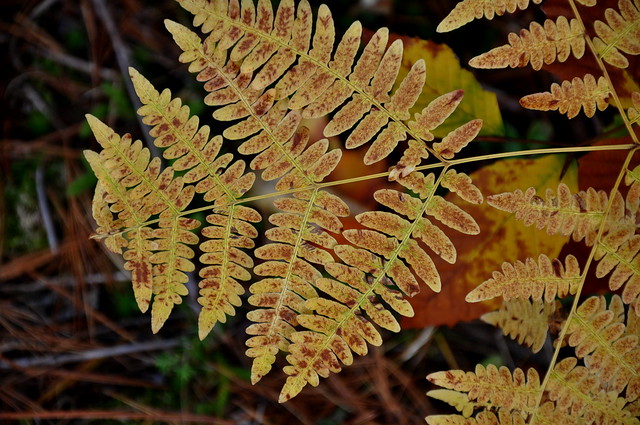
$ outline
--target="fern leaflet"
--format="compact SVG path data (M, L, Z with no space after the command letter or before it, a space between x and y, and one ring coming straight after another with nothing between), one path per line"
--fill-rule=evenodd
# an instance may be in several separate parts
M598 36L593 39L594 46L602 59L613 66L621 68L625 68L629 66L629 61L621 52L631 55L636 55L640 54L640 2L637 0L619 0L618 5L618 10L610 8L605 10L606 23L602 21L595 21L594 26L595 31Z

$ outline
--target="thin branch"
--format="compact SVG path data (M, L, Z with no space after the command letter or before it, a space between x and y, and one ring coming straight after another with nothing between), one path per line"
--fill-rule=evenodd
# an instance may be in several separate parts
M181 343L179 339L153 341L116 346L99 348L78 353L68 354L52 355L36 358L24 358L13 360L4 360L0 361L0 370L14 369L14 365L21 368L52 366L57 366L68 363L81 362L97 359L101 359L148 351L164 350L177 346Z
M119 32L104 0L92 0L97 15L103 23L111 39L119 68L134 110L139 109L142 105L136 93L133 85L129 77L128 69L131 65L130 53ZM137 119L147 146L154 157L161 157L160 150L153 144L153 138L149 135L147 127L142 121L142 117L136 114Z
M50 209L46 197L46 193L44 179L44 163L42 160L35 171L35 182L36 186L37 200L41 216L42 216L43 224L47 237L48 243L52 254L57 254L59 247L58 239L56 233L54 224Z

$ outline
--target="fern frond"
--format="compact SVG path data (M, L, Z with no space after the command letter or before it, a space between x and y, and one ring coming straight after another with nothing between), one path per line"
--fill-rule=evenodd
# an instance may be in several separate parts
M260 215L253 209L239 205L233 205L224 207L214 208L212 213L205 218L210 225L202 229L202 235L208 239L201 244L200 248L203 253L200 258L201 263L205 265L198 274L204 279L199 283L200 295L198 302L202 305L198 325L200 339L204 339L217 322L226 323L226 317L235 315L235 307L239 307L242 303L240 296L245 292L243 287L237 280L246 281L250 279L250 274L247 270L252 268L254 264L252 259L240 249L251 249L255 245L252 239L257 237L258 233L251 223L261 221Z
M226 314L234 314L234 306L241 305L238 295L245 292L234 278L248 279L246 268L253 265L251 259L237 248L252 248L256 231L247 221L260 222L260 216L254 209L238 206L229 206L251 188L255 178L252 173L245 174L245 161L232 162L231 154L219 155L222 144L222 136L209 138L209 126L199 127L199 121L178 98L172 98L169 89L159 93L150 82L134 69L130 69L130 75L135 89L143 105L138 112L143 118L143 122L153 127L150 132L156 146L163 148L163 157L173 161L173 166L161 172L159 158L150 159L150 153L137 142L132 144L128 135L121 139L96 119L87 117L94 132L104 149L100 155L90 152L86 153L87 158L109 194L105 201L113 204L110 211L118 213L121 229L127 229L128 249L124 254L126 269L131 270L134 289L139 306L144 311L150 302L151 294L155 294L152 312L152 329L157 332L168 316L173 306L181 302L181 297L187 294L187 273L195 269L192 260L196 253L188 246L199 243L199 237L191 231L201 226L200 221L181 216L195 193L201 193L205 200L214 203L214 213L206 218L213 226L204 228L201 234L212 240L203 242L200 247L204 254L199 258L202 263L209 265L201 270L200 295L199 301L203 306L199 318L200 335L202 339L217 321L225 321ZM160 218L156 227L145 223L156 213ZM176 178L173 172L180 172L184 175ZM225 207L215 209L219 204Z
M383 285L377 285L372 277L368 277L358 268L336 263L329 263L324 268L334 279L322 278L316 281L315 286L334 299L318 298L309 299L306 303L309 313L298 315L298 323L309 330L296 332L290 337L293 343L289 348L290 354L286 357L289 364L283 370L289 375L280 395L280 402L284 402L298 394L307 383L317 387L320 377L327 377L330 372L336 373L341 370L340 362L349 366L353 360L352 352L364 356L368 352L367 343L377 346L382 345L382 338L373 323L395 332L400 331L400 326L389 310L376 300L377 293L387 304L402 315L413 316L412 306L405 300L400 292L389 287L390 281L386 277ZM363 316L365 312L369 319Z
M258 276L268 276L253 284L250 289L253 295L249 298L249 303L260 308L249 312L247 317L254 322L247 330L247 334L253 335L247 342L248 349L245 354L254 358L252 369L252 382L255 383L270 371L278 350L289 351L289 342L299 321L298 315L309 311L305 304L305 300L317 297L316 286L321 274L313 264L324 265L333 261L333 256L327 251L336 245L336 241L327 231L338 234L343 228L338 216L349 216L349 209L343 201L325 191L314 190L310 193L301 192L294 198L284 198L274 201L275 206L282 212L274 214L270 217L270 222L278 227L267 230L266 235L273 242L258 248L255 252L257 257L266 260L253 270Z
M534 70L540 70L543 64L550 64L557 61L564 62L571 54L579 60L585 53L585 42L583 30L577 19L572 19L568 21L566 17L561 16L555 21L546 19L543 26L533 21L530 25L529 30L523 29L517 34L512 32L508 36L509 44L495 48L470 60L469 65L478 68L504 68L508 66L512 68L522 67L530 63Z
M537 93L528 95L520 99L520 104L526 108L544 111L553 110L558 110L562 115L566 113L568 118L574 118L583 107L586 116L591 117L595 114L596 110L605 110L608 106L608 100L611 95L611 90L605 78L600 76L597 81L594 76L590 74L586 74L583 79L577 77L573 78L571 82L567 81L563 81L561 86L553 82L550 92Z
M537 402L537 395L541 389L539 374L532 368L528 369L526 373L521 369L517 368L511 373L505 366L498 368L491 364L486 367L477 364L474 372L466 372L459 370L452 370L432 373L426 377L430 382L439 386L462 393L466 393L470 401L474 402L478 407L489 407L498 406L508 411L512 410L529 411L533 409Z
M637 0L618 0L618 7L619 11L608 7L605 11L606 23L598 20L594 22L594 28L597 35L593 40L593 43L599 56L608 63L619 68L627 68L629 65L629 61L621 52L631 55L636 55L640 54L640 2Z
M505 262L502 266L502 272L497 271L493 272L492 278L485 281L465 296L467 302L479 302L501 296L507 301L514 298L519 299L529 298L535 301L542 300L550 304L557 296L563 298L576 293L581 280L579 263L573 255L568 255L565 260L565 267L559 259L552 260L542 253L538 258L538 264L531 258L527 258L524 263L520 261L512 264Z
M583 358L586 366L592 375L596 375L600 384L605 391L612 391L619 395L626 387L626 400L630 402L636 400L640 395L640 348L638 336L625 334L625 316L623 300L617 295L613 295L608 308L604 297L591 297L584 301L573 316L569 318L567 334L567 341L570 346L574 347L577 358Z
M388 30L384 28L376 32L356 60L361 38L361 25L356 22L347 31L334 50L335 30L330 10L323 4L319 9L312 41L311 9L306 1L299 2L296 19L293 1L281 2L275 19L266 1L258 2L258 19L254 22L252 18L256 13L251 2L243 2L241 9L236 0L220 0L210 3L205 0L178 0L182 6L195 15L194 24L210 35L202 42L196 34L169 20L167 26L184 53L181 57L182 62L191 62L190 71L197 72L199 81L207 81L205 89L212 92L205 99L205 103L224 106L213 114L215 118L225 120L249 118L225 131L224 137L240 138L248 136L247 128L258 129L254 123L270 108L273 100L289 98L287 108L301 110L303 118L315 118L336 112L324 130L325 137L335 136L353 128L346 140L346 148L354 148L372 142L364 158L366 165L385 159L401 141L420 145L422 159L430 149L425 142L433 140L431 120L420 118L409 122L409 109L415 105L425 83L425 64L422 59L416 62L395 91L391 94L401 63L403 49L401 40L396 40L387 49ZM477 134L482 121L475 120L451 135L434 153L442 151L443 157L450 158ZM449 111L445 118L456 108L443 108L438 114ZM275 83L275 88L263 92L265 88ZM462 96L462 91L456 91L456 96ZM432 111L425 109L422 116Z
M491 324L502 329L504 335L508 335L519 343L528 346L535 353L541 350L546 340L549 328L549 320L556 310L555 302L545 302L541 300L516 299L508 300L505 299L500 309L486 314L480 318L485 322Z
M519 190L513 192L489 196L487 200L489 204L499 209L513 213L528 226L534 224L540 229L545 228L549 234L559 233L567 236L572 235L575 242L584 239L588 247L594 244L598 229L609 201L604 192L597 192L591 188L572 195L567 186L561 183L558 187L557 196L547 189L546 201L534 194L536 189L530 188L524 193ZM610 290L616 290L626 284L623 295L625 303L631 304L637 311L640 306L640 270L638 253L640 249L640 236L635 234L637 228L636 219L640 205L637 192L640 186L635 186L633 172L628 172L627 181L632 187L625 202L619 192L615 194L602 238L598 242L595 259L600 261L596 271L598 277L602 277L614 270L610 280ZM480 293L488 289L490 296L497 295L498 291L506 291L508 297L513 295L509 287L496 287L496 282L506 281L505 285L509 285L508 276L514 275L513 267L508 266L504 271L504 276L494 275L494 279L486 282L489 287L483 286L468 299L485 299ZM525 271L524 267L520 266L522 275Z
M526 226L535 224L538 229L546 228L548 234L561 234L567 236L572 235L575 242L586 238L586 245L591 246L595 241L597 231L606 210L608 199L604 191L598 192L591 188L573 195L564 183L559 183L556 196L550 188L546 192L546 201L538 196L534 188L528 188L524 194L521 190L488 196L486 201L495 208L515 214L515 218L523 221Z
M448 32L458 28L476 19L480 19L484 17L490 20L496 15L501 17L505 12L512 13L518 9L523 10L529 6L529 0L461 0L443 21L437 27L437 32ZM539 4L543 0L531 0L535 4Z
M343 228L338 217L349 216L349 208L341 199L325 191L316 189L296 193L293 198L278 199L273 203L282 212L271 215L270 222L278 227L267 230L266 237L274 242L258 248L255 253L257 257L267 261L255 267L256 274L267 277L251 286L250 291L254 294L248 299L251 304L262 309L250 312L248 318L256 323L248 328L247 333L252 336L247 342L247 355L254 358L252 369L252 382L256 382L269 372L279 350L287 351L288 341L297 323L296 315L307 311L303 306L304 300L317 296L312 284L321 276L311 263L322 265L334 260L329 252L337 242L326 232L339 233ZM301 117L299 111L290 111L272 132L278 139L286 142L269 146L261 141L259 147L254 137L243 143L240 148L253 153L262 150L250 164L253 169L263 169L262 178L266 180L278 179L276 190L287 190L321 182L337 165L341 157L340 149L328 150L329 144L326 138L309 145L309 130L299 126Z
M307 305L314 313L298 315L298 322L309 331L295 332L290 339L295 343L289 348L288 366L283 370L289 375L280 395L280 401L286 401L300 392L306 384L317 385L320 377L327 377L329 373L341 371L340 362L347 365L353 361L351 351L364 356L367 352L367 343L379 345L383 342L374 324L397 332L400 327L388 310L375 300L378 296L394 310L403 315L411 316L414 312L401 294L413 296L421 290L417 278L423 281L436 293L440 290L440 278L432 259L418 242L419 239L448 262L455 262L456 251L449 238L424 215L430 216L461 233L476 234L479 230L473 218L457 206L434 194L436 187L434 175L425 176L416 171L397 181L420 196L416 197L394 190L380 189L374 195L375 199L396 213L378 211L359 214L356 218L366 229L348 229L342 234L352 245L336 245L333 250L345 264L328 264L324 267L334 279L320 279L315 285L336 300L314 299L307 301ZM468 197L473 199L477 192L472 190ZM401 292L388 288L396 286ZM370 318L365 318L363 312Z
M181 297L188 293L185 283L189 280L186 274L195 268L191 260L195 254L188 246L198 242L198 237L189 231L201 225L198 220L180 217L180 213L190 202L195 192L194 186L186 185L182 177L175 177L171 167L161 171L159 158L150 159L150 153L139 140L133 143L129 134L121 137L94 116L86 116L96 138L103 148L100 154L86 150L85 156L98 178L109 193L108 203L113 203L112 211L117 212L126 225L132 224L141 226L126 235L130 240L129 249L123 254L132 271L137 300L142 310L146 310L150 297L149 287L155 296L152 311L152 331L157 332L169 315L173 305L181 303ZM157 228L141 227L143 222L156 213L161 216Z
M236 279L248 280L250 276L246 269L253 267L253 260L238 248L253 248L252 238L257 237L257 232L249 222L261 222L261 216L253 209L237 205L226 206L237 200L252 187L255 177L253 173L245 173L245 163L241 159L232 164L232 154L219 155L222 144L222 136L216 136L210 139L208 125L198 128L199 120L197 116L189 117L189 107L183 106L179 98L172 98L169 89L159 93L152 84L134 69L129 70L135 90L143 105L138 111L144 123L153 126L150 133L155 139L156 146L164 148L163 155L166 159L174 160L173 167L176 171L186 172L183 177L186 182L195 184L195 192L203 194L204 200L223 207L213 209L213 213L206 218L211 225L202 229L202 235L209 239L199 246L203 254L199 261L207 266L198 272L203 279L199 284L201 297L197 301L203 306L199 316L199 335L202 340L217 322L226 322L226 315L235 315L234 307L241 306L240 296L245 292Z

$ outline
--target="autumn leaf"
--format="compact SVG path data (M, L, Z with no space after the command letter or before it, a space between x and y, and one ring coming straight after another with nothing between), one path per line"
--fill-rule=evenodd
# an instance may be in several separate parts
M462 68L454 52L446 44L439 44L417 38L399 37L404 42L404 54L397 82L401 81L417 60L421 59L425 60L427 72L426 81L421 97L410 111L412 115L426 107L430 102L439 96L457 89L464 89L464 98L453 114L432 133L437 137L444 137L451 131L474 119L483 119L483 125L479 135L504 135L504 128L495 93L484 90L472 73Z
M403 327L414 328L435 325L453 325L461 321L472 320L498 307L500 301L496 299L481 303L464 303L466 294L488 278L494 270L499 270L503 261L512 262L538 256L541 252L553 259L559 254L568 238L561 236L549 236L546 232L527 227L520 221L515 220L514 216L497 210L484 203L480 205L465 205L465 210L471 214L480 226L482 232L473 238L461 237L450 232L449 236L458 250L458 259L454 265L434 258L443 283L441 292L435 296L427 291L422 292L410 301L416 313L414 317L403 319ZM565 164L566 155L550 155L537 158L513 159L501 160L470 174L473 181L485 195L499 193L533 186L540 194L547 188L554 188L561 181L568 185L572 191L577 191L578 182L577 167L573 162L560 180L560 176ZM453 196L446 196L451 200Z

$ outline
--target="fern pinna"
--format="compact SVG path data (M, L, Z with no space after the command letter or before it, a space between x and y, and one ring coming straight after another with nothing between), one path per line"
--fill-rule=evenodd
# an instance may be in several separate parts
M225 322L240 304L248 286L250 311L246 354L253 359L252 380L254 384L270 371L278 353L287 352L286 381L279 400L289 400L307 384L318 385L318 379L352 362L353 354L366 355L367 344L380 345L382 340L377 326L397 332L401 328L392 312L411 317L413 309L404 297L416 295L424 282L432 291L440 291L441 281L431 257L435 253L450 263L456 260L456 249L439 224L469 235L480 231L472 216L435 192L443 187L474 203L482 202L482 195L465 174L454 171L445 159L451 159L479 133L483 120L470 120L437 142L432 132L452 114L464 96L461 89L443 94L414 116L409 113L422 92L427 72L424 61L417 61L394 90L404 49L400 40L389 43L388 29L378 30L363 47L361 25L356 21L337 42L332 16L327 6L320 6L315 21L308 1L283 0L274 12L270 1L179 1L194 17L194 25L202 30L204 37L171 20L165 25L182 51L180 58L204 85L206 104L214 107L213 119L230 124L217 136L166 90L159 92L137 70L130 70L132 81L143 105L138 112L170 165L162 170L160 158L152 158L147 148L127 135L120 137L94 117L87 118L104 151L85 153L99 180L94 207L99 236L110 250L123 253L141 311L152 303L152 330L157 333L172 309L189 292L189 274L199 266L199 335L203 339L217 322ZM404 153L388 175L406 189L378 189L373 198L388 210L365 212L355 216L363 229L344 229L341 219L351 214L348 204L327 189L342 182L323 182L339 164L343 149L331 147L328 139L313 140L302 119L333 116L324 128L325 137L348 133L344 144L347 150L369 144L363 161L369 165L387 158L402 142ZM262 236L269 241L254 249L259 234L254 225L264 220L249 202L257 198L272 198L276 212L266 218L271 225ZM249 196L255 178L275 182L275 193ZM440 172L426 175L416 170L430 155L440 161ZM249 173L244 159L234 159L229 149L250 157ZM206 228L193 214L206 211Z

